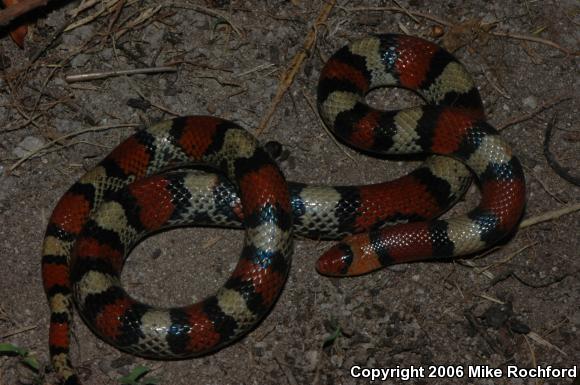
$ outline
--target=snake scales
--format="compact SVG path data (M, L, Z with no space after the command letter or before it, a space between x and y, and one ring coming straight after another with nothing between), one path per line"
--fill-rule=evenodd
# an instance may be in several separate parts
M336 239L352 233L324 254L316 265L322 274L339 276L363 274L389 264L464 255L486 249L514 231L525 205L525 183L521 165L495 130L485 120L481 99L467 71L453 56L436 45L414 36L380 35L356 41L336 52L322 68L318 89L318 107L323 120L338 137L363 150L383 154L437 154L412 173L392 182L366 186L336 187L287 183L277 166L249 133L232 122L208 116L191 116L170 120L140 131L128 138L65 193L52 213L44 240L42 264L43 280L51 311L49 345L53 366L65 385L80 383L70 359L70 328L73 301L87 324L101 338L123 350L146 357L177 358L202 355L225 346L250 331L272 308L286 280L291 261L293 232L311 237ZM237 266L221 290L197 304L175 308L156 308L134 300L122 289L119 276L127 253L138 240L154 230L190 223L244 227L245 243ZM379 111L365 104L364 97L372 88L394 85L416 91L427 102L423 106L394 111ZM434 220L461 196L472 178L465 166L475 175L482 192L481 203L466 215L444 220ZM197 176L181 172L158 173L168 168L188 167L194 164L210 165L223 173ZM397 226L385 227L388 222L397 222Z

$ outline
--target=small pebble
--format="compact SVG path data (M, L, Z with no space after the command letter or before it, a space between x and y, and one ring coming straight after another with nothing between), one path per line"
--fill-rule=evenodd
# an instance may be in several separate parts
M87 64L91 57L90 55L84 54L79 54L77 55L70 61L71 67L76 68L83 67Z
M211 114L215 114L217 110L217 107L215 103L209 102L211 103L208 103L206 108L209 113Z
M75 130L78 129L81 124L80 122L66 119L56 118L55 121L54 125L57 131L63 133L70 132Z
M512 313L510 305L505 304L503 305L495 305L488 308L484 314L484 317L487 325L491 326L493 328L497 329L500 327L508 320Z
M537 106L538 105L537 100L534 96L528 96L522 100L523 105L531 109L535 109Z
M124 368L131 365L135 363L135 357L126 355L124 355L116 358L111 361L110 364L111 368L117 369Z
M493 14L485 13L482 18L481 21L482 24L490 24L497 23L497 20Z
M109 48L106 48L99 52L102 59L102 60L109 61L107 60L112 60L114 56L114 52L113 49Z
M514 332L514 333L523 334L528 334L531 330L529 326L520 321L516 319L512 319L510 322L509 327L510 325L510 330Z
M344 360L344 355L340 355L336 354L336 355L331 356L330 362L334 367L339 368L341 367Z
M162 250L159 248L155 248L151 254L151 258L154 260L158 259L162 254Z
M312 371L316 368L319 361L319 352L316 350L310 350L305 353L305 356L306 364L305 369L308 371Z
M391 271L398 272L403 272L408 270L410 265L408 264L397 264L393 265L387 266L387 269Z
M444 35L445 33L445 29L438 25L435 25L431 27L430 36L434 38L438 38Z
M62 35L63 43L66 45L73 46L77 45L90 38L94 33L95 26L90 25L85 25L71 31L70 33L66 33Z
M22 140L12 152L16 156L20 158L26 156L31 152L36 151L44 145L44 139L33 136L27 136Z
M256 356L260 357L264 356L264 355L266 351L266 344L262 342L257 342L253 347L253 351Z
M126 101L127 106L144 111L148 110L151 106L150 102L144 99L140 98L131 98Z

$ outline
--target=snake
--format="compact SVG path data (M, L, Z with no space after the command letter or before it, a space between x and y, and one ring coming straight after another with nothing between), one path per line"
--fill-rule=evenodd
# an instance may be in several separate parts
M429 154L425 162L411 173L393 181L361 186L329 186L287 182L275 161L252 134L235 123L212 116L185 116L162 122L135 132L67 190L55 206L45 233L42 256L42 278L50 309L49 351L53 368L64 385L81 384L70 355L71 325L74 305L89 328L101 339L126 352L145 357L161 359L176 359L206 355L229 345L253 330L273 307L288 277L293 251L293 235L341 240L322 255L315 265L320 273L331 276L361 275L395 263L442 259L469 255L489 248L514 233L525 208L525 181L522 166L508 145L485 119L482 99L468 71L454 56L436 44L417 37L387 33L355 40L334 53L322 68L317 90L318 113L333 134L353 147L372 154ZM180 307L154 307L130 297L119 280L125 259L136 243L155 231L191 224L243 228L246 234L238 264L224 285L214 294L197 303ZM369 90L384 86L405 88L419 94L425 105L390 111L377 110L364 101ZM463 196L474 175L481 190L481 203L466 214L446 219L436 219ZM185 169L200 165L212 171L192 172Z

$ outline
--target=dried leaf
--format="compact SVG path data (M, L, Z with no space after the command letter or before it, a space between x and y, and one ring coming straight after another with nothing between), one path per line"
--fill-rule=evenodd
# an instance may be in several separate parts
M451 52L453 52L462 47L469 44L469 43L477 38L483 31L481 19L475 18L453 26L445 35L442 42L442 46Z
M22 49L24 45L25 36L26 38L28 31L28 22L23 22L15 25L10 28L9 33L13 41ZM5 6L8 7L14 4L18 3L18 0L2 0Z
M25 38L27 35L28 31L28 27L26 23L23 24L15 27L10 28L10 32L9 33L12 39L20 48L24 48L24 42Z

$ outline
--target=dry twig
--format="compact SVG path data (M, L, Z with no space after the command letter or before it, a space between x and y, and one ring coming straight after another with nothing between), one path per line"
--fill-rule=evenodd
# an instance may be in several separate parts
M511 33L507 32L495 31L488 32L492 35L500 37L505 37L513 39L528 41L534 42L550 46L559 50L567 55L574 56L578 56L580 53L578 52L574 52L552 41L545 39L532 36Z
M521 222L519 228L522 229L543 222L549 221L560 217L580 210L580 203L576 203L557 210L549 211L531 218L526 219Z
M487 265L482 267L478 266L473 263L467 263L465 264L473 268L474 268L477 273L482 274L486 276L490 279L494 278L493 274L488 271L494 268L500 266L507 263L513 259L513 258L529 248L535 246L539 242L533 242L535 243L528 244L513 252L503 257L503 259L494 263L491 263ZM465 262L469 261L470 260L466 260Z
M102 131L115 128L136 127L140 126L136 124L118 124L116 125L111 125L92 127L87 128L83 129L70 133L64 135L47 143L41 147L35 150L30 152L26 155L21 158L11 166L7 169L7 173L11 173L22 164L29 159L43 151L65 140L85 133L92 132Z
M45 42L43 46L39 49L36 52L31 58L30 61L30 65L31 65L37 61L51 46L65 30L67 28L71 21L65 21L52 35L47 42Z
M257 135L259 135L265 131L283 97L291 85L302 64L311 51L316 41L317 29L319 25L325 23L333 8L337 0L329 0L323 7L310 31L307 36L301 50L296 54L287 70L283 73L275 96L266 114L257 129Z
M178 68L171 66L165 66L161 67L142 68L123 70L115 70L98 72L86 73L82 74L70 75L65 76L65 81L69 83L88 81L113 77L126 75L145 74L161 73L170 72L176 72Z
M551 343L536 333L535 332L531 332L526 335L526 336L530 338L535 342L540 345L546 347L551 348L557 351L563 355L567 357L567 353L561 349Z
M383 7L379 6L370 6L368 7L353 7L352 8L340 7L343 11L350 12L378 11L392 12L405 14L411 17L411 15L427 19L436 22L436 23L450 27L454 26L454 23L451 22L430 14L411 10L399 7L387 6Z
M28 331L37 328L37 325L29 325L31 326L27 326L16 329L9 331L4 334L0 335L0 340L5 339L5 338L20 334Z
M521 122L526 121L532 118L543 111L552 107L562 102L573 98L568 94L565 95L561 95L545 102L529 113L515 118L513 118L500 124L495 128L500 131L508 127Z
M454 23L432 15L430 14L417 11L414 11L399 7L381 7L375 6L373 7L355 7L351 8L341 7L341 9L347 12L376 11L382 11L400 13L410 16L411 15L427 19L442 25L449 27L454 27L459 23ZM489 30L491 26L488 24L480 24L481 31L494 36L534 42L550 46L559 50L567 55L574 56L578 56L580 53L563 47L555 42L545 39L531 36L499 31L493 31Z
M113 38L117 40L126 33L132 30L137 26L144 23L150 19L154 15L160 11L163 7L163 5L158 5L154 7L147 8L140 13L136 18L129 21L122 28L120 27L115 33Z
M540 185L545 192L553 198L553 199L562 204L566 204L567 202L559 197L553 192L551 190L548 186L536 173L533 169L523 164L522 165L523 169L524 168L528 175L532 176Z
M107 15L111 13L115 12L117 3L121 0L110 0L104 3L103 3L101 7L95 12L75 22L70 24L65 28L65 32L72 30L89 23L100 17L102 14Z
M172 6L177 8L188 9L194 10L214 17L217 17L224 20L227 24L231 26L238 36L243 36L241 29L235 25L227 15L222 12L212 9L197 5L186 3L173 3Z

